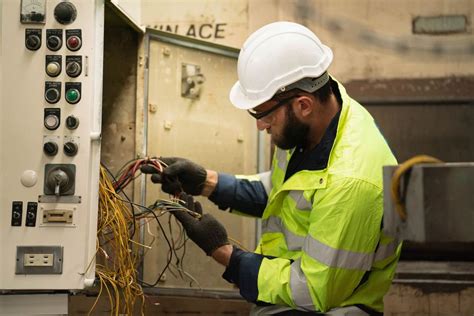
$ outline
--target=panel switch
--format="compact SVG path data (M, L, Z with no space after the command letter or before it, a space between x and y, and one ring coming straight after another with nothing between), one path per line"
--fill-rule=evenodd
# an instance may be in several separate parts
M22 214L23 202L21 201L13 201L12 204L12 215L11 226L21 226L22 220Z
M40 29L26 29L25 32L25 44L26 48L33 51L38 50L41 46L41 38L42 30Z
M62 56L58 55L46 55L46 64L45 69L47 74L52 77L57 77L61 72L61 70Z
M44 125L46 129L51 130L56 130L60 125L60 109L58 108L47 108L45 109L44 110Z
M73 30L66 30L66 45L68 49L72 51L76 51L80 49L82 45L82 39L81 30L79 29L75 29Z
M62 47L62 43L63 31L60 29L47 29L46 32L46 45L50 51L56 51L58 50Z
M81 83L79 82L66 82L65 85L65 97L67 102L71 104L75 104L79 102L81 98Z
M61 92L61 83L59 82L55 82L47 81L45 84L45 99L48 103L52 104L56 103L60 100Z
M35 202L29 202L27 203L26 216L26 221L25 225L29 227L33 227L36 226L37 210L37 206L39 205Z

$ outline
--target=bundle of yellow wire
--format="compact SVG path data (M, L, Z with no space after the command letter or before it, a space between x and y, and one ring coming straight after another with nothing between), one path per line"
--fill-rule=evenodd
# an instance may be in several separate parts
M138 224L134 220L132 211L124 202L121 196L117 194L109 177L105 168L101 166L100 175L99 198L99 209L97 239L97 254L96 275L100 281L100 288L99 293L89 313L90 315L96 306L104 288L107 291L111 309L111 315L117 315L122 314L133 315L135 305L139 298L141 306L140 308L142 316L144 313L144 294L141 286L138 282L136 269L139 259L139 249L142 245L129 238L129 228L138 229Z

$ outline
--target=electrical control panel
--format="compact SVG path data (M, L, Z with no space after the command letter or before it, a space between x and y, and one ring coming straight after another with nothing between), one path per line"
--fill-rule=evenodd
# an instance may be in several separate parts
M104 0L22 0L0 2L0 175L0 290L77 290L92 285L94 281L100 156L100 132L102 89L103 21Z

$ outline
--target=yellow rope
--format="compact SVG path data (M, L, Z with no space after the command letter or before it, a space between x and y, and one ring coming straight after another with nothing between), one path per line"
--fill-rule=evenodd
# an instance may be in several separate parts
M391 196L393 201L395 205L396 210L402 220L405 221L407 217L407 214L404 202L401 201L399 189L400 181L401 177L416 164L427 163L442 163L442 161L436 158L426 155L419 155L409 159L398 166L394 173L392 177L391 186Z

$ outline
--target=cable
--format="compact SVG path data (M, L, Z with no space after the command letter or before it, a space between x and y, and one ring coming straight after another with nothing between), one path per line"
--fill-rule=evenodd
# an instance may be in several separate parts
M136 264L139 258L138 253L139 248L145 246L131 239L129 235L129 227L131 222L134 229L136 228L133 213L126 205L123 200L117 193L105 167L101 166L100 172L99 195L99 213L97 235L98 239L97 250L97 259L100 263L96 263L96 274L100 283L100 287L99 294L96 301L90 309L89 314L91 314L96 306L97 301L102 294L104 287L108 295L111 309L111 314L117 315L124 314L130 315L134 314L134 308L138 298L141 302L141 314L144 315L144 296L142 288L137 279Z
M407 214L404 202L400 198L399 186L401 177L416 164L425 163L442 163L442 161L436 158L426 155L421 155L410 158L406 161L398 166L398 168L394 171L391 182L391 196L394 203L395 204L395 208L402 221L406 221L407 217Z

